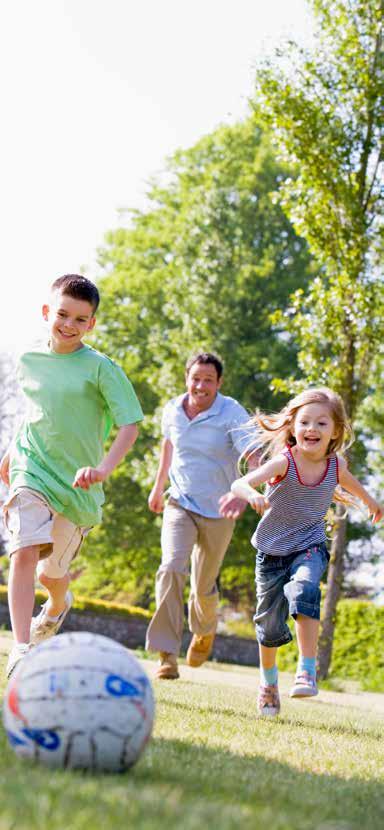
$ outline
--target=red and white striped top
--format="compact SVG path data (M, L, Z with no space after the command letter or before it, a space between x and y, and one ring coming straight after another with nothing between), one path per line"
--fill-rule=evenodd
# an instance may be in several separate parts
M261 519L251 540L253 546L263 553L279 556L285 556L326 541L325 524L325 517L333 498L334 491L338 483L338 458L334 453L329 457L325 471L320 481L313 485L307 485L302 482L290 447L284 453L288 460L288 467L284 476L272 483L268 484L266 494L271 506Z

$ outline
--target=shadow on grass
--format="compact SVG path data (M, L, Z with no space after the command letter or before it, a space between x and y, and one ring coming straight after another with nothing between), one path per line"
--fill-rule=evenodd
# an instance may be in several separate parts
M296 728L308 729L309 724L312 731L323 732L328 735L330 734L339 735L347 735L351 737L367 737L382 744L383 737L378 728L368 726L364 728L358 728L349 723L344 724L336 723L318 723L312 719L308 712L309 720L304 719L300 720L297 716L291 717L287 714L281 714L278 718L268 720L270 728L280 729L282 724L292 725ZM249 712L239 711L238 706L232 707L220 707L220 716L232 718L235 714L237 721L249 723ZM162 707L172 710L184 711L189 714L191 710L191 704L173 700L162 699ZM199 712L204 716L208 714L214 715L217 714L217 707L206 705L193 704L193 712ZM306 702L299 705L308 705Z
M152 780L156 770L156 781L181 790L184 801L189 802L195 799L217 799L219 803L230 803L248 807L255 820L260 817L259 812L269 814L269 828L281 827L285 830L307 828L311 830L344 830L357 827L378 830L384 828L384 781L377 780L370 782L353 777L347 780L337 776L302 772L286 764L255 755L243 757L222 748L214 749L181 741L160 738L153 740L147 750L147 764L143 761L135 773L141 781Z
M122 775L107 775L48 770L42 766L20 761L6 744L3 735L0 746L3 768L0 784L0 830L62 830L64 825L76 830L110 830L125 830L132 824L138 830L158 830L165 827L169 830L200 830L211 825L214 830L253 830L258 827L266 827L270 830L356 830L360 828L382 830L384 823L384 781L365 782L355 777L348 780L335 776L301 772L284 763L254 755L240 756L227 749L192 744L188 741L159 738L152 739L136 767Z

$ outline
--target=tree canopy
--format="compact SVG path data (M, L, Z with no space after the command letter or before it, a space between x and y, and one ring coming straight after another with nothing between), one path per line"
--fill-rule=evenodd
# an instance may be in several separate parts
M102 273L99 283L102 300L95 344L121 364L133 382L147 415L132 457L116 471L108 485L104 524L91 537L88 548L92 553L92 571L81 579L105 581L105 594L116 591L124 573L128 574L122 590L141 592L140 601L147 601L153 592L153 579L159 555L159 521L148 512L146 503L157 463L160 411L166 401L184 389L184 364L192 352L203 349L218 352L225 362L224 392L238 399L251 412L257 407L272 409L280 402L273 397L272 378L297 373L296 347L271 320L271 315L286 306L294 289L306 286L313 273L307 243L299 238L273 195L281 182L288 177L287 165L276 161L268 131L262 129L256 112L243 122L229 127L221 127L188 150L180 150L170 159L163 177L151 185L146 211L125 211L121 228L107 234L104 248L98 253ZM251 514L239 529L222 577L232 583L243 566L243 582L253 596L253 562L249 543Z
M384 95L383 2L378 0L311 0L317 23L316 46L309 51L292 43L256 73L255 106L271 129L278 156L297 170L296 178L285 178L277 196L299 235L306 239L320 271L306 292L302 287L294 293L290 309L276 313L276 322L281 325L283 321L299 346L298 362L303 376L299 384L326 383L342 395L350 417L355 421L366 396L372 392L378 357L382 351L384 328L384 296L381 272L383 260L383 215L384 209L383 168L384 121L382 116ZM323 654L319 656L323 675L328 671L336 605L342 582L346 527L340 508L334 537L323 626ZM295 378L277 383L278 388L292 388Z

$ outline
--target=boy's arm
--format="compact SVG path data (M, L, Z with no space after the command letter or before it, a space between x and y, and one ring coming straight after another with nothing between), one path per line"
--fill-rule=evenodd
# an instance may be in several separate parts
M4 454L0 461L0 477L4 484L9 488L10 484L9 471L12 452L18 433L23 422L23 416L20 416L16 421L13 437L7 450Z
M104 481L118 465L135 442L138 434L137 423L120 426L114 440L109 450L97 467L86 467L80 468L77 472L73 483L73 487L79 487L83 489L88 490L93 483Z
M10 460L11 446L3 456L0 462L0 477L4 484L8 487L10 486L9 473Z
M348 469L345 459L338 456L339 472L339 483L347 492L361 500L367 507L373 523L379 522L383 516L384 510L382 506L372 497L369 494L362 484L352 475Z
M173 446L170 439L166 438L162 440L159 463L154 485L148 499L148 505L151 512L160 513L164 510L164 486L168 478L169 470L171 465L173 452Z

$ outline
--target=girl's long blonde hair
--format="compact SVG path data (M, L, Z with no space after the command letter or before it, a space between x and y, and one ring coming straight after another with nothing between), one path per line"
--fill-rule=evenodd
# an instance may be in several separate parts
M272 457L283 450L287 446L293 446L297 443L292 431L295 419L299 409L308 404L317 403L326 405L334 422L337 435L330 441L327 451L327 457L333 453L338 452L343 453L353 441L353 431L345 410L344 404L340 396L327 387L320 387L307 389L289 401L279 413L268 415L257 411L250 423L258 428L258 445L266 448L262 456Z
M347 415L342 398L336 393L327 387L318 387L305 390L290 400L280 412L269 415L258 411L249 423L252 427L257 429L257 443L260 449L265 448L260 458L263 461L281 452L288 446L292 447L297 443L293 433L293 426L297 413L303 406L314 403L319 403L327 406L335 425L336 437L330 440L327 450L326 457L337 452L343 455L353 441L353 430ZM334 499L349 505L359 506L355 500L340 487L337 487L334 494Z

